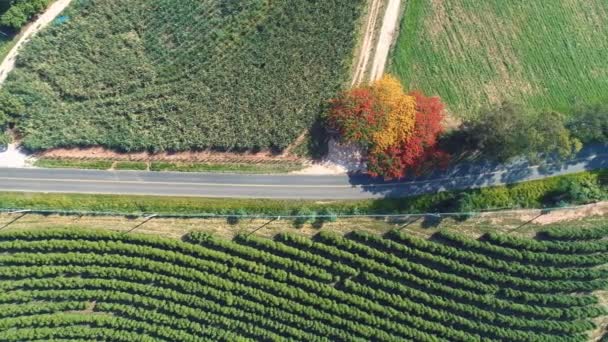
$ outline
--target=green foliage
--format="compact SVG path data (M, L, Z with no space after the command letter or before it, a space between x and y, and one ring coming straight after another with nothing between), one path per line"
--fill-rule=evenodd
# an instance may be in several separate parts
M596 202L605 199L608 193L605 187L596 180L590 179L582 179L578 180L572 179L564 179L560 182L559 187L556 191L556 195L553 200L556 204L560 203L569 204L586 204Z
M63 146L84 146L99 145L124 151L165 150L175 151L212 148L232 150L283 149L312 124L321 112L322 103L336 94L347 77L355 42L355 27L365 2L361 0L346 1L254 0L239 1L238 6L225 1L171 0L111 0L107 1L76 1L68 8L69 22L51 27L32 39L19 58L17 67L1 91L17 99L27 109L22 113L10 113L18 119L17 127L24 137L23 145L34 150Z
M37 14L41 12L50 4L51 0L14 0L10 6L0 17L0 26L8 27L14 30L18 30Z
M274 240L239 234L232 242L194 231L186 237L185 242L146 235L72 229L0 231L0 336L7 341L72 339L126 341L371 341L482 341L486 340L531 341L584 341L589 331L595 328L592 318L607 315L591 292L605 285L606 273L589 265L558 265L562 254L523 249L514 250L461 236L443 234L439 240L426 240L395 232L386 237L356 232L345 237L323 231L312 240L304 236L281 234ZM544 263L557 257L553 266ZM504 259L512 254L522 259Z
M568 125L568 127L573 136L577 138L584 143L608 143L608 105L590 105L588 106L583 106L576 109Z
M550 112L539 114L532 114L521 105L505 103L495 109L482 111L480 115L464 124L463 133L470 148L475 148L486 157L500 161L507 161L513 158L523 156L534 162L539 162L541 155L547 156L553 159L565 159L572 156L581 149L582 145L577 139L572 138L569 131L565 126L565 117L557 112Z
M446 104L451 114L462 119L474 117L482 108L496 105L504 101L518 102L539 112L555 110L569 114L577 103L608 103L608 78L600 70L604 70L608 47L608 20L606 16L595 14L608 12L608 2L601 0L506 1L502 0L445 0L438 2L423 0L408 0L395 49L390 62L390 71L399 76L409 89L418 89L429 95L439 95Z

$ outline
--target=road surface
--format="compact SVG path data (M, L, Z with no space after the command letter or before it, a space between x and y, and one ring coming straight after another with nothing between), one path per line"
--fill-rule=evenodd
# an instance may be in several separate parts
M576 159L566 164L547 168L515 164L507 165L475 165L457 166L449 170L432 175L424 179L418 179L402 182L376 182L364 176L257 175L123 171L102 171L84 170L0 168L0 191L117 194L177 196L296 199L366 199L388 197L404 197L449 190L476 188L520 182L596 169L608 168L608 154L602 154L590 147Z

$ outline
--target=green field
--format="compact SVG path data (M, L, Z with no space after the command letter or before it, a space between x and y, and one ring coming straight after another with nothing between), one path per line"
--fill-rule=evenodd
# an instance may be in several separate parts
M471 117L483 107L498 104L506 100L525 104L536 110L556 110L568 113L576 104L608 103L608 39L608 3L604 0L540 0L518 1L490 0L408 0L398 42L392 57L390 70L401 78L410 89L419 89L429 94L442 96L454 116L461 118Z
M319 0L260 0L230 1L208 0L83 0L74 2L64 14L65 22L54 24L31 41L18 60L18 66L4 87L3 92L14 96L25 106L11 110L26 147L34 150L62 146L85 146L98 145L125 151L148 150L234 149L283 149L306 130L317 118L325 101L336 93L348 78L357 32L357 25L365 1Z
M0 335L3 341L192 341L485 341L585 341L588 333L596 328L592 318L607 315L591 292L607 286L607 273L593 267L608 262L606 230L555 230L541 241L488 233L482 241L450 233L439 233L433 241L394 232L384 237L355 232L345 237L326 232L318 234L314 240L291 234L281 234L273 240L240 234L232 242L201 233L192 233L184 242L151 236L97 231L45 229L0 232Z

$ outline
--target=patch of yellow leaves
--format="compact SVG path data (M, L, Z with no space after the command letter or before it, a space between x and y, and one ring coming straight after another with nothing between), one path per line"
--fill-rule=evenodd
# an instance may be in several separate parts
M414 97L407 95L404 90L400 82L394 77L390 75L385 75L384 77L373 84L372 88L379 101L387 112L386 126L374 133L373 138L375 149L383 150L408 140L413 134L416 116L416 105Z

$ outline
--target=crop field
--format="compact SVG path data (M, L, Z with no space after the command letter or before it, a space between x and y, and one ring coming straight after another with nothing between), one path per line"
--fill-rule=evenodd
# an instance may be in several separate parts
M491 233L478 240L447 232L439 233L430 241L394 231L383 237L360 232L342 236L323 231L313 239L291 234L281 234L273 239L240 235L232 241L220 239L204 233L192 233L183 241L150 236L88 230L45 229L41 230L7 230L0 233L0 335L3 341L43 340L80 341L102 340L123 341L526 341L584 341L596 327L596 318L607 315L592 292L608 285L606 270L594 267L608 262L607 229L554 228L543 233L542 240L526 239Z
M411 89L419 89L430 95L439 95L444 99L453 115L462 118L472 117L482 108L508 101L524 104L535 110L555 110L569 113L576 104L591 104L608 102L608 67L605 62L608 57L608 3L604 0L534 0L528 1L480 0L409 0L407 4L398 42L392 57L391 69Z
M214 0L81 0L74 2L63 15L64 20L53 24L27 46L18 61L18 66L3 88L4 94L18 101L11 111L26 147L34 150L63 146L67 147L99 145L124 151L153 150L177 151L210 148L240 150L251 149L283 149L314 122L326 100L334 95L348 79L357 33L357 26L365 0L278 0L218 1Z

